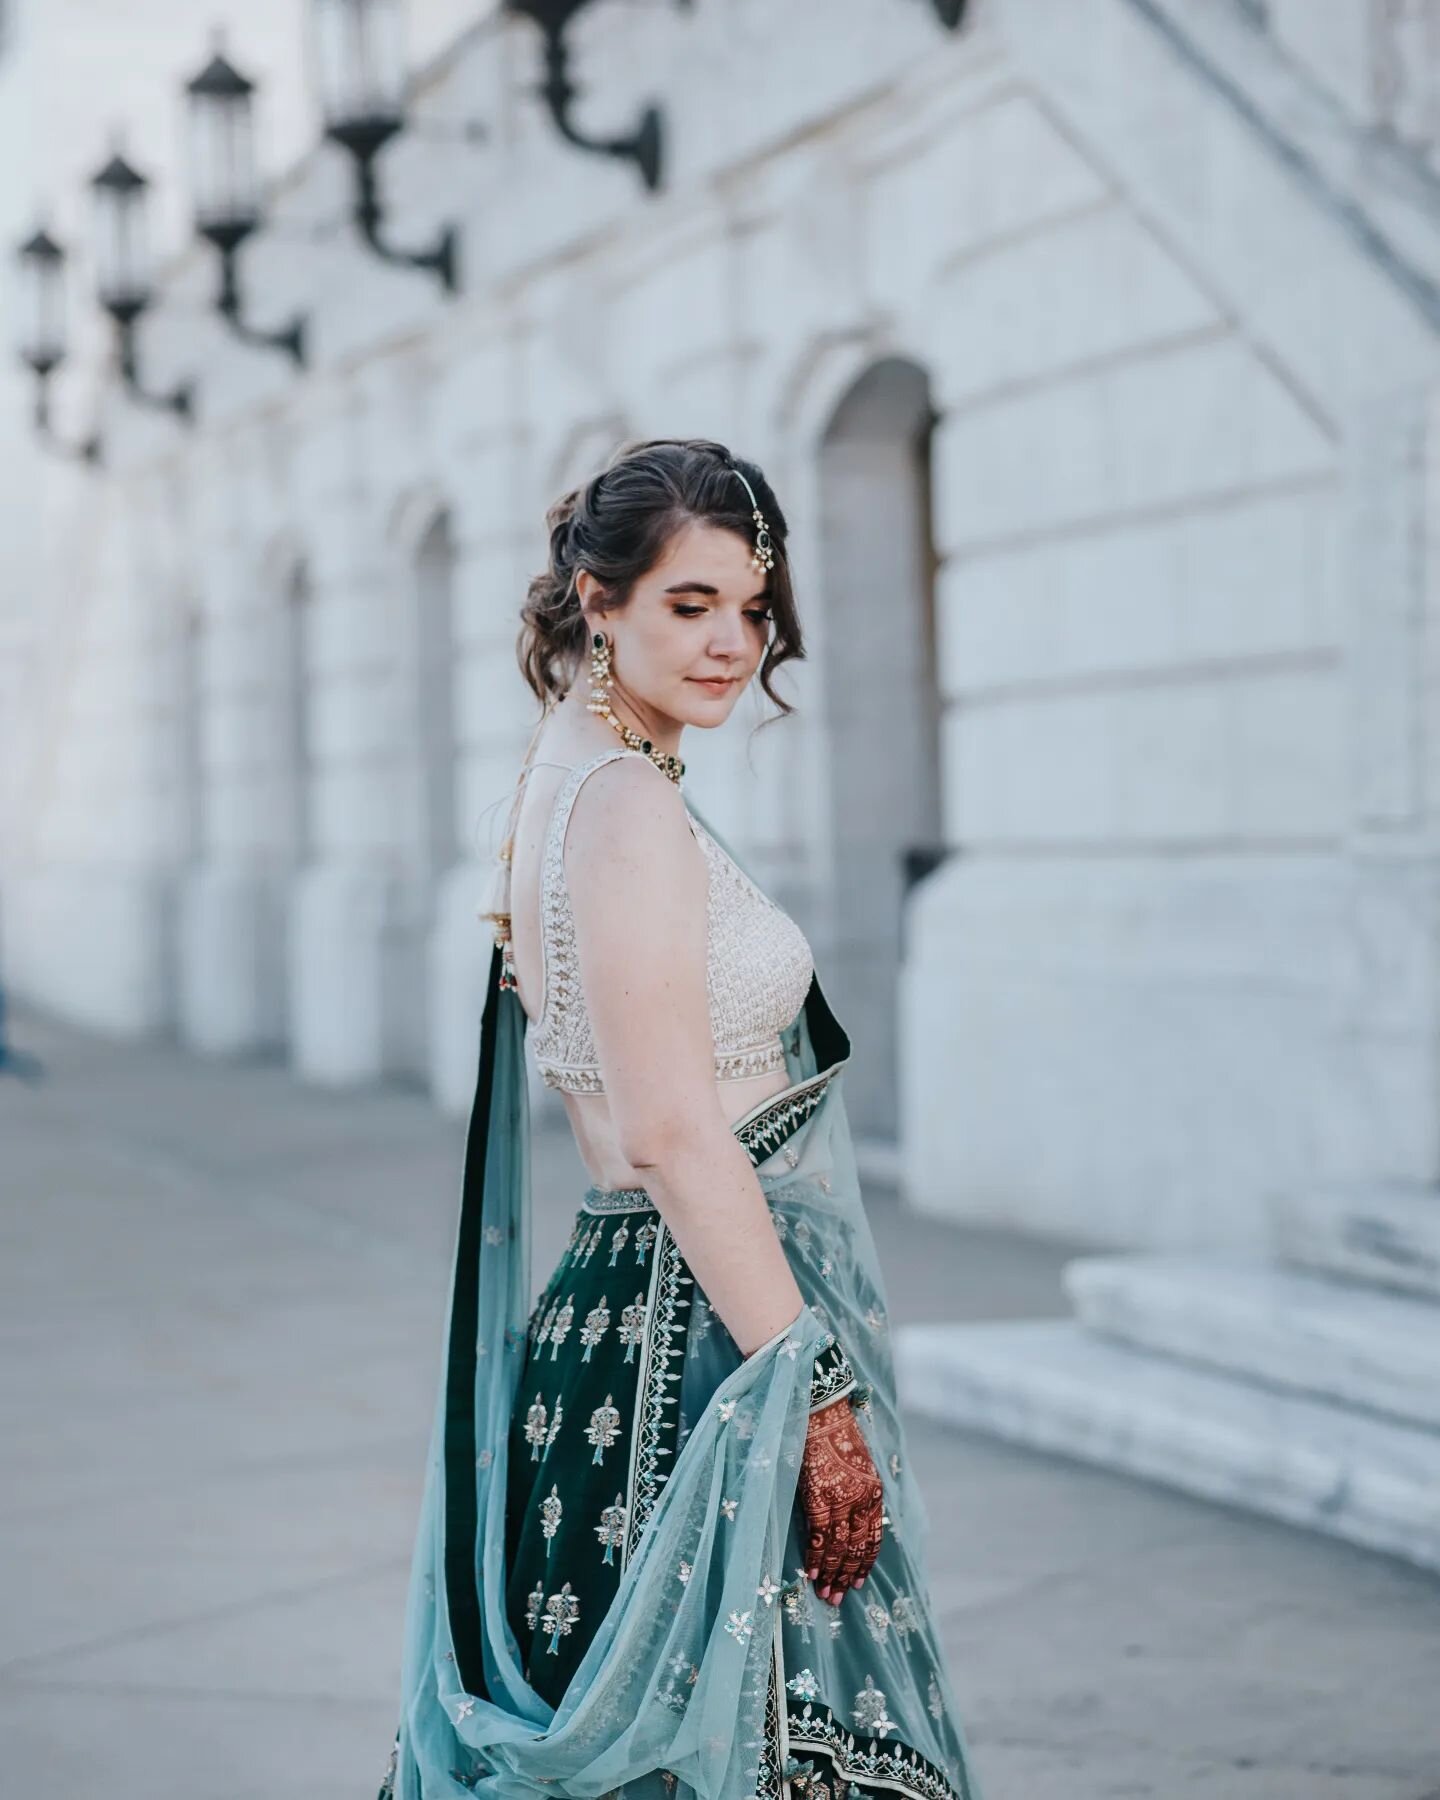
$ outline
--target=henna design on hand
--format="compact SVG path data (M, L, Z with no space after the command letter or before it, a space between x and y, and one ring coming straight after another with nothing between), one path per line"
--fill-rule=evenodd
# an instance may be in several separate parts
M837 1604L850 1586L869 1573L882 1543L883 1487L848 1396L811 1412L798 1485L808 1524L806 1565L821 1596Z

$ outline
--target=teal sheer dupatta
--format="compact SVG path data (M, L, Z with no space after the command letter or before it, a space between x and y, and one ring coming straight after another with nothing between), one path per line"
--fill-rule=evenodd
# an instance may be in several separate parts
M508 1441L530 1319L530 1132L524 1014L514 989L500 986L501 947L492 955L481 1022L478 1075L466 1142L450 1301L406 1607L398 1733L381 1796L417 1800L464 1794L606 1796L623 1790L626 1800L772 1800L806 1792L804 1769L826 1766L908 1800L982 1800L968 1768L926 1596L921 1554L927 1520L901 1451L878 1258L863 1212L838 1078L851 1046L814 979L802 1010L783 1035L791 1086L738 1121L806 1301L797 1319L735 1367L698 1358L683 1379L696 1411L610 1604L556 1708L527 1682L504 1604ZM835 1331L868 1391L865 1431L883 1482L900 1593L880 1569L844 1606L861 1607L867 1593L908 1603L883 1654L856 1619L844 1641L818 1623L798 1563L796 1496L815 1356ZM801 1100L804 1121L767 1155L766 1123ZM781 1620L807 1651L806 1666L787 1681Z

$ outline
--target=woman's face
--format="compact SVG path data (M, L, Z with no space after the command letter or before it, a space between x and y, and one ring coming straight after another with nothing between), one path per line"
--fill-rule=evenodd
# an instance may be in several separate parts
M751 567L752 544L732 529L693 520L675 534L657 564L636 582L627 605L607 615L592 609L601 587L587 571L580 571L577 584L589 631L602 630L611 640L612 697L627 701L648 724L660 718L710 729L724 722L762 661L770 633L767 574Z

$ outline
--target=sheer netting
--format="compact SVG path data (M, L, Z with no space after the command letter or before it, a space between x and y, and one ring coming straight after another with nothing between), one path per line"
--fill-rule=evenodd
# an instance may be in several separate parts
M499 987L500 948L495 949L482 1019L479 1079L469 1128L450 1306L407 1603L399 1728L380 1794L406 1800L461 1795L627 1796L627 1800L764 1800L872 1795L909 1800L982 1800L936 1630L927 1567L928 1516L908 1463L897 1401L886 1299L874 1240L864 1211L840 1079L851 1045L815 981L783 1039L791 1084L734 1126L750 1153L805 1302L797 1319L745 1359L693 1280L656 1213L623 1507L594 1538L595 1556L623 1556L617 1591L598 1621L581 1618L563 1568L537 1582L533 1662L541 1665L571 1630L592 1635L555 1706L533 1686L505 1604L507 1461L530 1337L529 1128L524 1015L514 990ZM859 1377L856 1417L885 1488L885 1540L866 1585L832 1608L804 1579L797 1485L809 1414L813 1359L833 1331Z

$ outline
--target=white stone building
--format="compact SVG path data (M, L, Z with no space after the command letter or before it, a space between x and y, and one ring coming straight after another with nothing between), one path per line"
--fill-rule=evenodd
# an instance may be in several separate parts
M395 233L422 240L447 218L462 231L463 293L373 261L345 226L346 172L333 147L304 155L281 186L246 279L265 314L308 313L312 369L235 343L205 310L214 271L199 249L182 256L142 337L149 379L200 379L196 430L104 393L107 472L79 486L39 587L22 600L46 681L10 677L6 910L11 982L38 1000L119 1032L170 1028L207 1050L286 1049L304 1075L342 1083L407 1072L462 1105L477 1001L475 899L530 712L510 651L545 501L628 432L712 432L762 459L788 511L813 654L794 682L801 717L759 737L696 746L696 787L814 931L839 1004L862 1024L851 1102L867 1132L898 1137L916 1198L960 1212L1132 1243L1254 1243L1261 1194L1323 1175L1430 1180L1438 1157L1423 502L1440 253L1421 95L1386 142L1374 120L1340 23L1364 7L1275 7L1267 32L1227 5L994 3L950 39L921 4L770 8L730 2L675 15L599 5L574 33L588 129L622 128L652 96L667 110L667 185L649 198L630 167L565 146L532 94L538 44L524 21L483 21L425 66L414 102L420 126L384 164ZM900 960L900 851L944 843L953 856L912 895ZM1400 36L1370 55L1427 66Z
M745 723L689 749L695 798L809 928L829 994L857 1037L849 1104L876 1155L893 1142L912 1201L933 1211L1136 1248L1263 1250L1278 1197L1384 1187L1433 1226L1440 1159L1440 737L1432 494L1440 320L1440 5L1339 0L982 0L952 37L920 0L702 0L691 9L595 5L572 34L586 130L623 131L652 98L665 110L666 185L648 196L631 167L564 144L536 97L538 43L526 22L484 16L424 64L410 133L383 165L397 236L460 229L462 292L374 261L344 225L345 169L329 147L295 162L246 271L268 315L309 314L311 368L235 344L204 311L212 270L195 250L177 260L142 343L156 381L197 376L200 422L188 432L104 389L107 471L82 486L8 645L3 916L9 982L38 1003L122 1034L175 1030L204 1052L277 1051L319 1082L419 1079L451 1110L467 1102L488 938L474 916L533 711L512 659L519 598L543 551L543 507L627 435L712 434L762 462L785 507L811 655L789 683L799 714L746 744ZM949 851L903 902L902 856Z

